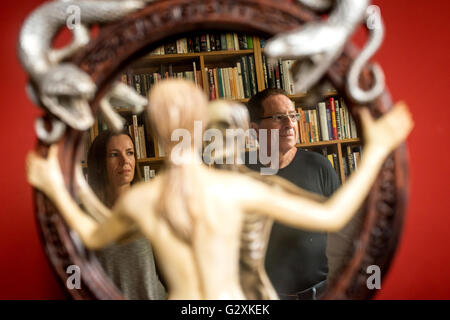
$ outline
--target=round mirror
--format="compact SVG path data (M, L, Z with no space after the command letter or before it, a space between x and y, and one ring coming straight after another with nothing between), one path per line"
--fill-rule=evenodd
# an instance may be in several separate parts
M245 145L247 151L258 148L262 129L278 129L285 144L295 146L296 153L287 165L281 164L276 174L317 197L330 197L358 167L363 148L359 122L353 111L357 105L350 99L345 89L346 73L359 51L349 43L325 77L308 92L294 94L294 81L289 71L295 61L287 59L269 60L264 52L266 41L277 34L291 30L318 17L297 3L274 3L270 1L205 2L176 0L151 2L143 9L118 22L101 29L97 37L71 60L90 76L99 89L91 104L94 115L99 115L100 102L116 80L135 89L136 93L146 97L155 83L171 77L188 79L203 91L210 100L231 100L248 106L250 116L248 126L258 130L256 136L248 136ZM299 231L277 223L250 221L243 227L258 228L266 237L258 249L263 256L245 261L241 258L241 272L249 273L240 279L243 286L251 286L252 281L264 281L264 272L258 280L251 279L249 270L259 270L263 264L274 290L281 299L368 298L374 293L367 287L368 267L377 266L385 272L395 248L403 217L406 179L406 158L403 149L398 149L385 163L378 180L364 205L349 223L337 233ZM37 191L36 200L40 225L47 252L61 279L66 283L68 276L65 271L69 265L81 266L83 284L79 290L68 290L74 298L130 299L161 299L166 297L166 285L151 247L143 236L135 235L99 252L91 252L84 249L76 235L69 231L50 202ZM94 125L87 133L69 129L59 144L62 148L61 165L68 185L77 198L72 167L81 166L88 184L105 207L112 207L120 196L119 187L130 188L139 180L148 182L163 170L166 151L147 122L148 114L135 114L120 102L112 105L125 120L122 134L110 134L108 126L99 116ZM375 114L383 114L392 106L387 92L368 105ZM360 80L362 87L371 87L373 79L369 72L364 72ZM258 157L256 163L247 163L247 170L257 172L264 164ZM102 190L95 187L95 171L103 170ZM90 157L95 151L97 144L101 146L100 155ZM277 180L268 183L285 185ZM241 256L247 247L241 245ZM262 92L263 97L253 98Z

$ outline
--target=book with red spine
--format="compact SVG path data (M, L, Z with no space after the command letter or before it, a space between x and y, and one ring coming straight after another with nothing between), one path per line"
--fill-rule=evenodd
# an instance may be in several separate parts
M332 126L333 136L333 140L337 140L338 138L337 124L336 117L335 101L333 97L330 97L329 101L329 105L331 114Z
M209 76L209 82L210 96L210 100L216 100L216 93L214 80L213 71L214 70L210 69L208 70Z

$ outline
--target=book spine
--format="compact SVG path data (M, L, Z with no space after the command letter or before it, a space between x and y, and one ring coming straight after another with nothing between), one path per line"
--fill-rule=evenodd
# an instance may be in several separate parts
M211 51L217 51L215 37L214 33L210 33L209 35L209 39Z
M244 99L245 97L243 84L243 80L241 63L239 62L237 62L236 66L238 82L239 90L239 99Z
M142 95L141 85L140 80L140 76L137 74L135 74L134 77L134 86L138 94Z
M223 81L224 89L224 94L226 99L231 99L231 93L230 80L230 76L228 68L222 68Z
M320 123L319 114L316 105L316 109L314 111L313 109L314 118L315 128L315 132L316 140L317 142L321 140L321 132Z
M240 50L238 37L237 33L233 33L232 36L233 34L233 41L234 49L236 50Z
M140 146L140 142L138 130L138 124L137 117L138 116L134 115L132 117L132 124L134 140L134 143L136 151L136 155L137 159L141 159Z
M343 164L344 174L346 177L351 173L349 171L347 157L345 153L345 155L343 153L342 166Z
M198 53L201 52L201 37L199 36L195 36L194 39L194 52Z
M159 141L157 141L158 149L159 157L165 157L166 155L164 148L162 146Z
M215 89L215 96L217 100L219 97L219 91L217 72L217 68L215 68L214 70L213 68L213 73Z
M221 46L221 42L220 35L217 33L214 34L215 44L216 50L219 51L223 50Z
M338 134L338 138L339 140L343 139L342 134L341 114L340 110L340 106L338 101L336 100L333 102L335 103L336 117L336 125Z
M266 42L266 40L261 38L260 38L259 42L260 40L260 46L261 48L265 48Z
M182 41L182 43L183 53L186 54L189 52L188 47L188 40L187 38L183 38Z
M240 57L243 69L242 72L243 72L244 88L245 94L245 98L249 98L251 97L250 84L249 69L247 63L247 61L245 57Z
M350 119L351 115L349 111L347 106L346 106L345 102L341 101L341 105L343 105L345 109L346 116L345 121L346 119L347 129L346 135L348 139L352 138L351 131Z
M220 33L220 40L221 46L221 50L226 50L228 49L227 45L227 41L226 34L222 33L221 35Z
M147 165L145 165L144 168L144 181L149 181L150 179L150 167Z
M196 61L193 61L193 75L195 84L198 86L199 80L197 76L197 72Z
M312 142L317 142L319 141L318 136L317 124L316 119L316 115L315 110L309 110L310 114L311 128L312 132L311 135L313 138L312 137Z
M333 168L335 168L334 162L333 160L333 156L332 154L328 154L327 157L329 161Z
M278 64L279 71L280 75L280 88L284 90L285 91L287 91L286 88L284 79L285 75L284 71L284 67L283 63L281 59L279 59Z
M247 39L246 35L244 35L240 34L239 36L238 34L238 41L240 50L244 50L248 48L247 43Z
M213 70L211 69L208 70L209 78L209 84L210 96L210 100L214 100L216 99L215 92L215 87L213 74Z
M319 117L321 129L322 137L322 141L327 141L331 140L329 138L328 127L326 111L326 106L325 102L319 102L318 105L319 113Z
M253 49L254 47L253 37L251 36L247 36L247 48L249 49Z
M208 43L207 36L206 34L202 34L200 37L200 46L201 52L207 52L208 50L207 41Z
M266 59L267 60L265 55L262 55L262 65L263 69L264 79L265 88L269 88L268 75L267 63Z
M347 145L347 158L349 170L349 172L353 172L355 169L353 157L352 150L350 145Z
M143 125L142 125L138 127L139 140L140 144L140 149L141 157L143 158L147 158L146 143L144 127Z
M230 94L231 99L235 99L234 82L232 68L225 68L227 69L227 73L229 78Z
M308 110L304 110L305 120L305 133L306 143L310 143L311 142L311 138L310 133L311 135L310 124L309 114Z
M233 35L231 33L227 33L226 35L227 45L227 49L230 50L234 50L234 44Z
M187 39L187 43L188 53L194 53L195 51L194 38L190 37L188 38Z
M334 167L337 174L340 180L341 180L341 176L339 170L340 172L338 158L337 159L337 154L333 153L332 155L333 159ZM342 181L341 182L342 184Z
M355 166L355 170L357 170L357 169L360 164L360 152L358 151L356 152L354 152L354 157L355 161L354 162Z
M339 138L337 129L336 116L335 101L333 97L332 96L329 100L329 104L330 108L332 125L333 139L333 140L337 140Z
M308 143L310 142L309 137L309 129L308 116L307 111L303 110L302 111L303 118L304 138L305 142L303 143Z
M249 63L251 79L252 87L251 85L252 91L252 95L256 95L257 91L257 87L256 72L254 57L252 56L247 56L248 60L249 58Z
M344 111L341 105L340 106L339 110L340 110L341 127L341 133L342 139L344 139L346 138L345 129L346 128L345 124Z
M281 89L281 83L280 76L280 72L278 63L274 63L273 67L274 69L275 86L275 88Z
M270 63L266 58L268 69L268 80L269 88L276 88L276 83L275 72L273 63Z
M285 72L287 75L288 86L289 88L288 92L290 95L294 95L295 93L294 83L291 72L291 68L292 66L293 60L288 60L287 63L285 70Z
M179 39L177 40L176 41L177 54L182 54L183 52L181 41L183 40Z
M225 97L224 93L223 80L222 72L222 68L217 68L217 74L218 84L219 96L220 98L224 98Z
M208 52L212 51L211 46L210 35L208 34L205 35L206 41L206 51Z

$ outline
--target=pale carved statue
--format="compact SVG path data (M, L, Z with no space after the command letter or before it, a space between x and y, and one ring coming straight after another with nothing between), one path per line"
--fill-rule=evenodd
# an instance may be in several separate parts
M346 184L327 200L319 201L306 196L298 196L274 184L268 184L247 175L209 168L202 163L193 140L183 141L184 148L171 139L174 130L180 129L192 136L194 131L194 121L206 121L207 98L201 90L191 83L181 80L168 80L159 83L153 88L149 97L148 114L158 139L171 156L167 159L166 169L153 180L135 185L105 216L104 222L98 222L82 211L67 191L58 162L58 148L55 144L50 147L47 159L43 159L32 153L28 156L27 163L28 180L35 187L45 193L56 206L72 229L76 231L88 249L99 249L119 239L136 226L151 242L168 287L169 299L245 299L239 280L239 250L244 215L256 213L295 227L318 231L336 231L343 227L361 205L370 189L386 157L406 138L413 126L412 120L405 104L399 104L376 121L365 107L359 110L365 142L364 153L359 167Z
M239 276L242 289L247 299L264 300L278 299L277 294L265 270L265 257L274 219L267 216L253 213L251 214L244 214L243 219L240 244L239 267ZM214 153L214 167L244 174L272 186L280 188L293 195L307 197L321 202L325 199L318 195L299 188L290 182L275 175L262 175L238 163L238 157L242 157L246 150L238 148L246 145L232 144L227 145L223 140L223 153ZM208 109L208 128L219 129L225 139L227 130L241 130L240 135L249 137L249 115L246 107L239 103L230 101L220 100L209 103ZM234 158L231 164L227 164L227 158Z

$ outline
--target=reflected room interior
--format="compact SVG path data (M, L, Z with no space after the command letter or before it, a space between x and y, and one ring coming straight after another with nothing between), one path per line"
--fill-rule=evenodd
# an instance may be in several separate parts
M267 39L247 34L211 30L184 35L167 40L126 67L116 76L118 80L135 89L138 94L146 97L155 83L168 78L182 78L193 82L201 88L210 101L225 100L245 105L256 93L268 88L283 89L292 102L297 114L296 130L297 148L317 154L335 173L333 191L344 183L358 166L362 152L362 141L354 118L348 107L349 102L326 80L320 82L308 92L294 94L294 82L289 71L293 64L293 60L270 61L264 54L264 47ZM364 217L361 210L340 232L328 233L303 231L274 223L268 242L261 249L266 256L265 263L267 274L280 299L320 299L329 287L335 284L341 271L353 255L353 241L359 234ZM127 169L118 172L123 179L121 186L125 191L135 183L153 180L164 168L164 161L168 155L153 133L145 113L135 114L127 107L117 102L112 107L126 120L121 134L112 134L103 119L97 117L93 126L85 134L81 165L84 175L94 192L104 205L111 208L121 195L97 186L96 179L110 186L114 169L110 163L118 163ZM106 274L127 299L167 299L167 293L164 280L158 270L158 262L148 241L141 235L135 235L94 253ZM246 151L258 149L258 142L254 136L247 136L245 142ZM102 179L93 177L93 165L97 171L104 167ZM93 150L96 138L100 149L94 157ZM249 297L258 298L263 297L249 293ZM321 196L331 196L330 192L323 192ZM99 136L108 136L100 143ZM255 263L264 263L264 256ZM207 166L218 167L210 161ZM241 260L241 272L245 269Z

